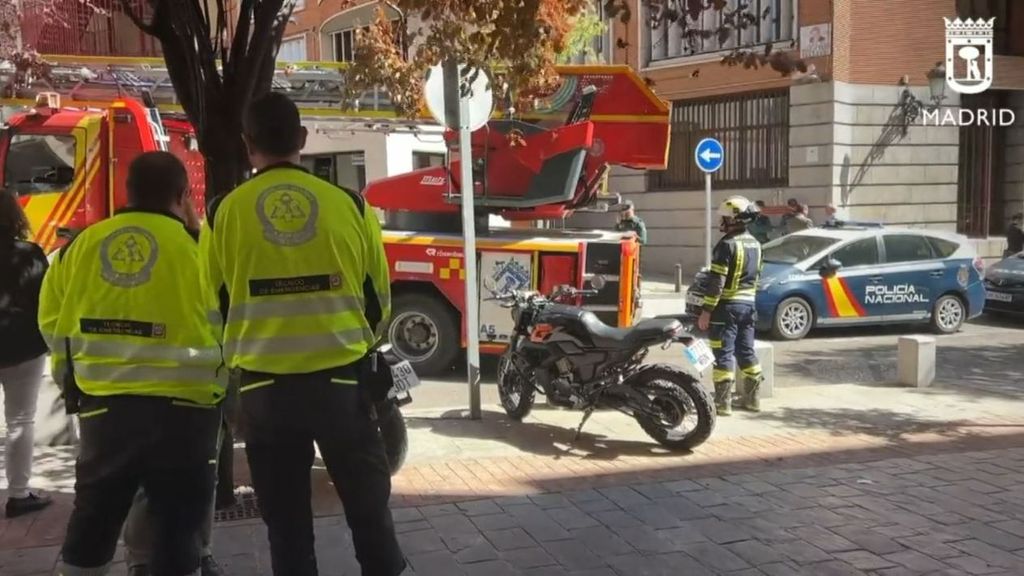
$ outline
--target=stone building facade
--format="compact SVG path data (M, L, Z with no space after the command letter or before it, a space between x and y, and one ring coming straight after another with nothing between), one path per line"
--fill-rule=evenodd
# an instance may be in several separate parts
M822 221L827 204L834 204L851 219L962 232L973 240L986 258L1000 255L1005 244L1003 233L1010 215L1024 210L1024 1L992 0L753 0L758 12L769 16L743 33L743 43L791 51L811 65L811 70L786 77L770 69L749 70L721 65L722 57L736 47L735 37L721 45L714 37L695 46L683 41L674 27L652 24L649 18L635 18L627 25L615 23L612 32L617 39L613 60L634 66L673 107L672 146L668 170L645 174L619 170L611 177L611 190L633 200L648 226L649 244L644 250L647 272L670 272L677 262L692 272L704 259L703 175L694 166L693 147L703 136L717 136L726 147L726 165L713 179L713 205L736 193L775 207L792 197L810 206L812 219ZM993 86L981 94L961 96L944 85L940 100L933 98L927 75L945 58L945 18L995 18ZM1012 126L924 125L925 114L964 109L1012 108L1017 120ZM608 224L610 217L588 217L575 220L582 225ZM700 25L713 30L718 24L706 13ZM634 0L634 14L645 14L639 0Z

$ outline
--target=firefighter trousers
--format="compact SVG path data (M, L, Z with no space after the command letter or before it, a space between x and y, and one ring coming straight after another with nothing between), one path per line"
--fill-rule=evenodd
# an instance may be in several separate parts
M746 378L755 379L761 375L761 368L755 352L755 327L757 319L756 309L752 303L723 301L717 306L711 315L709 343L715 357L713 373L713 381L717 384L735 381L736 362Z
M316 576L318 572L314 549L314 534L311 498L311 469L315 458L314 443L318 447L328 473L342 502L362 576L398 576L407 566L398 543L388 503L391 489L390 473L382 439L361 391L357 385L357 371L353 366L307 374L279 375L242 372L240 380L241 417L253 485L268 532L274 576Z
M75 503L69 522L58 574L62 576L101 575L106 573L113 558L124 521L140 488L146 491L153 519L154 539L150 569L153 576L182 576L194 574L199 568L199 531L207 516L215 482L218 431L221 420L220 406L205 406L164 398L129 396L87 397L81 400L80 424L81 444L76 466Z

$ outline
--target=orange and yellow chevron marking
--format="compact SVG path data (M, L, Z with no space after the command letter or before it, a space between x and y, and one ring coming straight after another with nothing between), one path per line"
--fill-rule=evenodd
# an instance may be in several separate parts
M844 278L832 277L823 279L823 286L829 308L830 316L839 318L862 317L866 314L861 304L854 296Z
M452 279L456 271L459 280L465 280L465 271L462 267L462 260L458 258L450 258L447 267L439 268L439 277L443 280L447 280Z

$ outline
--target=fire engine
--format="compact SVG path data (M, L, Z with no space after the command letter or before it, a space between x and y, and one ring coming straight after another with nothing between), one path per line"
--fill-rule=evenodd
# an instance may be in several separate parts
M666 166L669 141L669 109L629 67L621 66L561 67L561 87L548 97L538 100L531 113L517 118L496 118L472 135L474 184L478 234L476 263L481 281L489 278L504 288L531 289L547 292L560 285L600 289L580 303L614 326L630 326L640 306L639 246L633 233L536 228L534 222L562 221L577 212L609 210L616 202L605 191L609 166L658 169ZM192 128L183 116L154 101L153 93L141 90L136 96L117 98L103 106L61 108L58 94L40 93L33 110L12 116L0 138L0 166L4 167L6 185L21 197L38 242L50 253L69 235L110 215L125 202L126 169L135 156L149 150L169 150L186 163L197 207L203 207L203 163ZM387 333L395 350L425 376L450 369L464 344L465 258L461 233L458 158L455 135L448 132L449 158L447 164L373 181L363 191L369 203L383 212L385 247L391 267L394 313ZM479 328L482 353L501 353L513 327L507 310L483 300ZM289 81L274 88L290 92L304 73L293 66L282 72ZM161 74L160 68L150 61L132 77ZM89 89L89 79L75 78L75 90ZM321 70L305 70L323 87ZM511 227L489 226L495 218L512 223ZM303 116L319 115L307 105ZM102 86L87 94L95 99ZM367 114L349 110L351 118ZM118 83L118 93L131 92ZM312 95L322 103L324 94Z

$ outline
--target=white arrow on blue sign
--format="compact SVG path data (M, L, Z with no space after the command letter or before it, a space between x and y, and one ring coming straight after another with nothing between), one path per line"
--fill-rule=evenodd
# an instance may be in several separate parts
M722 166L724 162L724 149L721 143L715 138L703 138L697 145L694 151L696 163L700 170L706 173L713 173L718 171Z

